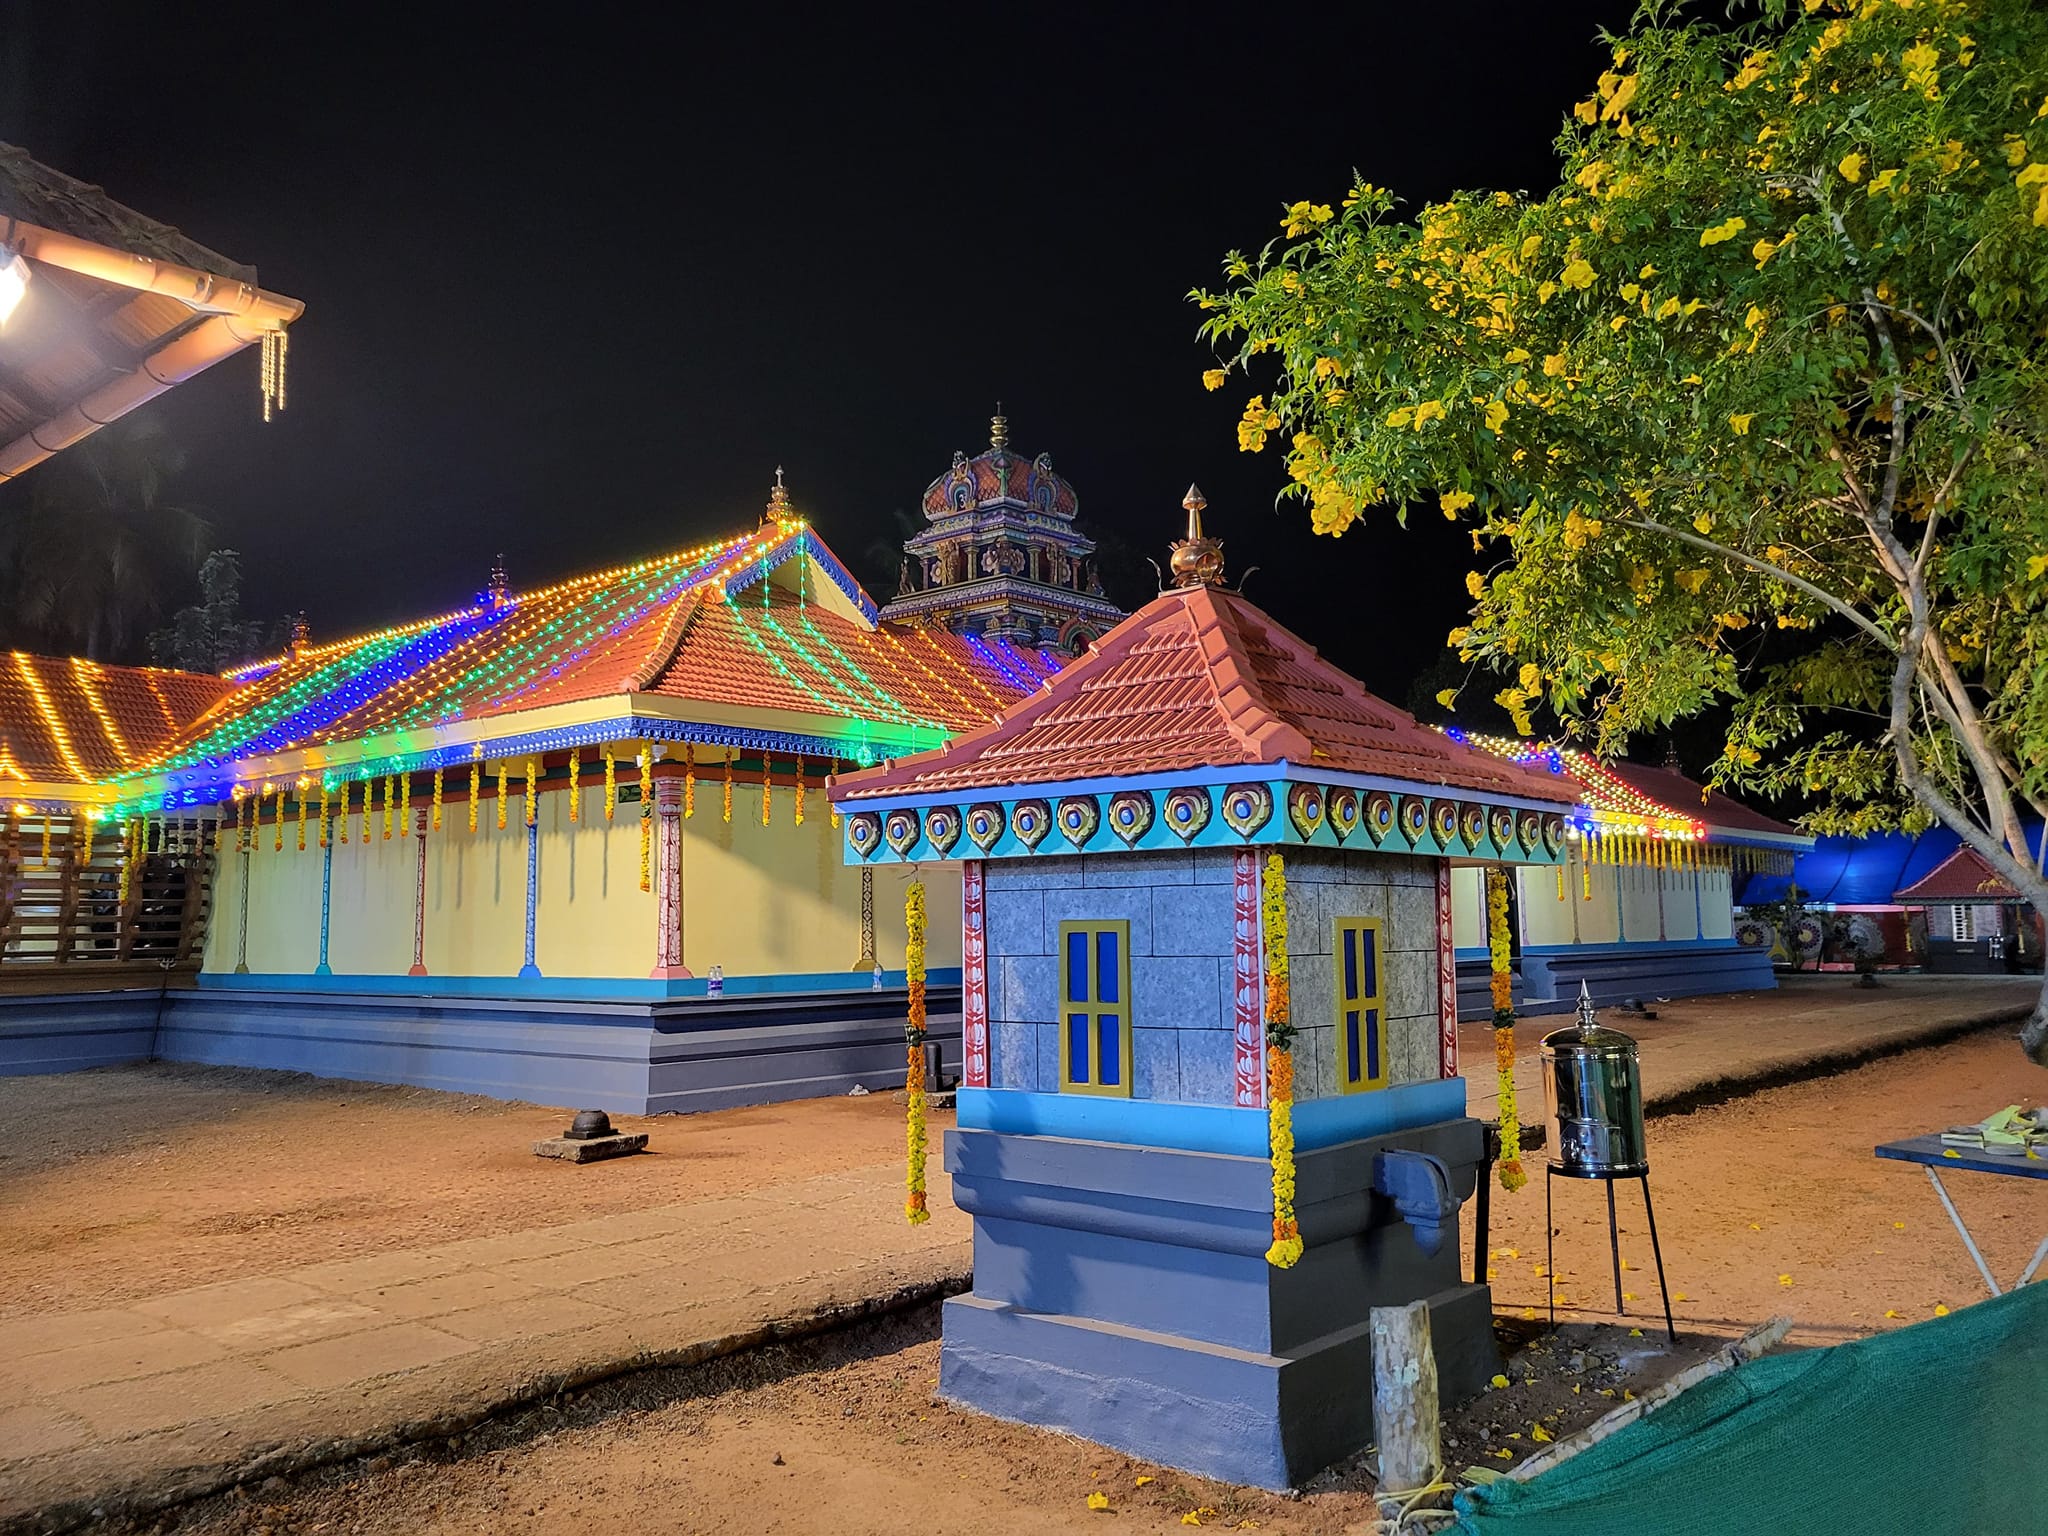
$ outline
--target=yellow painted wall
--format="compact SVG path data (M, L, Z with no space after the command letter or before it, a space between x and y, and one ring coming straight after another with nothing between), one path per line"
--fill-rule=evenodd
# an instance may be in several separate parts
M1723 940L1733 938L1732 877L1727 869L1710 869L1700 872L1700 938Z
M700 976L716 963L730 976L845 971L860 955L860 873L841 862L841 841L822 790L808 790L805 824L795 827L790 786L774 787L769 826L760 825L761 786L735 784L733 822L721 821L719 785L699 782L696 815L683 823L684 963ZM639 888L639 806L622 802L613 823L603 821L601 788L581 789L580 820L570 824L566 790L546 791L538 802L540 893L536 950L542 977L646 977L655 963L656 896ZM465 802L447 802L441 832L428 834L424 962L431 976L516 976L523 959L526 859L522 801L513 794L504 831L496 829L494 799L481 802L477 833L468 833ZM374 814L370 842L361 842L359 813L350 823L351 842L334 848L329 954L336 975L403 975L411 965L417 845L396 823L388 843ZM272 852L268 827L250 859L248 969L261 974L307 974L318 962L321 856L312 824L305 853L295 852L295 826L287 822L285 851ZM923 866L930 917L926 964L945 969L960 965L960 877L957 863ZM226 972L235 968L242 863L230 835L206 948L206 969ZM877 957L891 971L904 967L904 898L912 871L895 863L875 868Z
M1699 935L1700 910L1703 905L1697 885L1697 875L1692 870L1660 870L1665 926L1665 937L1672 941L1696 939Z
M1561 896L1559 872L1556 868L1524 868L1517 871L1519 900L1523 924L1523 944L1534 947L1568 945L1577 942L1574 930L1574 903L1585 904L1580 900L1582 888L1576 870L1566 870Z
M1484 899L1483 870L1475 866L1453 867L1451 878L1451 891L1454 949L1483 948L1488 944Z

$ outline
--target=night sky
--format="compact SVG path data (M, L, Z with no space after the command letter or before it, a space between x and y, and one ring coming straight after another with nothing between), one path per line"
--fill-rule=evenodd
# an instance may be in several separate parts
M0 40L0 137L258 271L263 285L307 303L292 339L289 413L260 425L253 348L149 406L190 453L178 496L204 508L244 561L247 607L258 616L305 609L319 639L464 602L501 548L518 586L750 528L780 463L798 504L856 570L958 449L980 451L999 397L1023 452L1048 451L1079 492L1083 520L1161 558L1189 480L1202 484L1234 572L1258 564L1247 593L1382 693L1403 702L1465 606L1466 535L1429 516L1402 533L1385 517L1335 543L1312 538L1299 503L1275 509L1281 454L1240 455L1233 430L1245 389L1205 394L1189 287L1216 281L1222 255L1272 236L1283 201L1341 197L1354 168L1416 204L1460 186L1543 188L1552 178L1551 138L1605 60L1595 28L1624 26L1634 3L1304 7L845 7L807 17L784 7L672 8L661 21L596 5L481 12L325 8L311 21L282 5L174 7L11 0Z

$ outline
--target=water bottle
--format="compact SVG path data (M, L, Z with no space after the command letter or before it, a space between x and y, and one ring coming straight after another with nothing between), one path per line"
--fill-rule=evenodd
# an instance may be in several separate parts
M724 991L724 977L721 965L713 965L708 972L707 979L706 994L708 998L722 998Z

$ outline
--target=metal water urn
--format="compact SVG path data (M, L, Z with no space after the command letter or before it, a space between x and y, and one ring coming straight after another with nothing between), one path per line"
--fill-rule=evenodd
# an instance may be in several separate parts
M1636 1039L1600 1024L1587 985L1582 982L1576 1026L1546 1034L1541 1043L1546 1112L1553 1151L1549 1166L1561 1175L1593 1179L1641 1176L1647 1170L1641 1085Z

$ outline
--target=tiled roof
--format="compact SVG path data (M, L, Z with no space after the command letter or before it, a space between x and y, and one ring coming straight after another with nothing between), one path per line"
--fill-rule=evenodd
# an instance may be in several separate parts
M1641 794L1707 823L1710 827L1733 832L1752 832L1788 837L1802 836L1795 827L1774 819L1717 790L1710 790L1673 769L1622 761L1606 764L1607 770Z
M1936 903L1971 903L1994 904L2020 901L2021 892L1993 870L1980 853L1968 847L1960 847L1944 861L1915 883L1894 893L1893 900L1901 904Z
M122 771L163 747L232 687L219 677L161 669L102 665L79 658L51 658L15 652L0 658L0 796L10 783L89 784Z
M231 674L234 692L144 766L157 773L402 732L423 733L446 723L512 716L556 705L641 692L899 725L932 725L951 733L983 723L1054 669L1039 653L892 627L874 634L844 611L873 615L871 603L821 542L801 524L768 525L758 532L348 640L310 647ZM828 604L811 596L821 581L837 587Z
M1206 768L1294 765L1562 803L1572 798L1554 779L1450 741L1372 694L1238 594L1212 587L1166 592L1097 641L1093 650L990 727L948 747L840 780L844 799L1137 776Z

